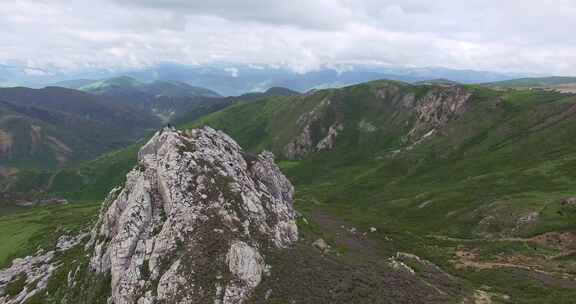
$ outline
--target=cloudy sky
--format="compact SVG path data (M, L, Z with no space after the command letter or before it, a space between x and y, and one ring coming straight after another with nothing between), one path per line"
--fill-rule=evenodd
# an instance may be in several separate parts
M576 1L572 0L465 0L166 0L0 0L0 63L25 65L38 68L54 67L71 70L93 67L139 67L161 62L175 62L191 64L217 62L285 64L299 71L312 70L321 66L345 63L374 63L421 67L432 66L513 72L525 72L576 75L576 35L572 32L576 27Z

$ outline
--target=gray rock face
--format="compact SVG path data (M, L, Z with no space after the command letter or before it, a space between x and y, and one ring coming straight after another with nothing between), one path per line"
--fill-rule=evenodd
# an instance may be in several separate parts
M400 106L402 108L410 110L414 108L416 102L416 98L415 94L411 92L405 93L400 89L400 86L394 83L385 83L381 88L377 90L375 95L379 98L383 100L388 100L392 104Z
M75 236L63 235L58 239L55 250L47 251L39 250L34 256L30 256L14 259L10 267L0 271L0 304L17 304L24 303L29 299L46 288L49 280L53 273L59 268L60 264L55 257L57 253L66 251L78 245L86 238L87 234L83 233ZM11 285L19 287L9 291Z
M322 139L314 141L312 134L312 126L322 118L323 113L331 104L331 99L324 99L318 104L312 110L301 115L297 121L298 128L300 129L300 134L284 147L283 152L284 156L290 159L300 159L312 152L316 151L329 150L333 148L339 132L343 130L344 126L340 123L335 123L328 128L327 133Z
M50 251L44 254L40 253L34 256L28 256L24 258L20 258L13 260L11 267L4 270L0 271L0 303L5 304L19 304L24 302L46 287L49 279L51 275L57 267L53 262L55 251ZM14 292L16 294L9 294L8 287L12 284L19 284L22 288Z
M399 129L409 127L403 135L403 148L408 150L431 137L441 133L450 120L461 115L466 112L472 94L464 87L455 85L447 86L435 86L421 96L402 88L398 83L384 83L373 94L389 107L385 111L393 111L391 118ZM333 150L343 131L348 128L354 128L365 134L373 133L380 130L386 132L386 126L370 121L366 118L357 121L354 125L342 118L347 116L339 112L345 107L342 100L332 96L333 99L325 98L310 110L301 114L296 123L298 130L297 135L283 147L282 154L287 158L293 160L301 159L311 153L316 152ZM403 121L399 117L405 117Z
M257 156L248 155L229 137L223 133L206 127L186 132L166 128L159 132L139 151L138 164L127 176L126 185L121 189L114 189L109 195L87 246L92 252L90 267L94 272L111 273L112 303L241 303L248 299L269 268L266 264L266 252L271 249L288 247L297 241L297 228L292 204L294 188L276 166L271 153L265 152Z
M377 131L378 128L375 126L370 122L365 119L362 119L358 124L358 129L363 132L370 133Z
M311 136L310 125L306 125L298 136L284 148L284 155L289 159L293 160L300 159L311 152L313 147Z
M560 201L561 206L569 208L576 208L576 197L568 197L570 198L565 198Z
M344 127L342 123L335 123L329 127L327 135L321 140L317 143L316 147L316 151L330 150L334 148L336 143L336 139L340 131L341 131L345 128Z
M325 240L320 238L313 242L312 245L323 253L329 252L330 246Z
M467 103L471 95L465 88L457 86L450 87L434 88L424 96L418 100L414 110L416 114L416 123L408 135L409 142L417 142L433 134L440 128L447 124L449 120L465 112Z

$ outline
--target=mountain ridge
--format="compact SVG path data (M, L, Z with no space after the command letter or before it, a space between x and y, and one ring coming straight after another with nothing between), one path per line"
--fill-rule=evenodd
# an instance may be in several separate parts
M0 89L0 99L2 107L2 126L3 142L2 166L23 165L28 162L27 168L56 168L92 158L101 153L125 146L140 136L144 135L147 128L157 127L160 123L148 113L114 104L83 92L61 88L51 87L43 89L16 88Z
M178 118L185 113L212 106L216 104L227 103L219 94L208 89L198 87L194 87L182 82L158 80L146 83L127 76L122 76L113 78L92 82L77 89L99 96L102 96L117 103L131 106L148 111L159 118L165 124Z
M169 79L185 82L193 85L212 89L226 96L235 96L252 91L261 91L274 86L282 86L294 90L303 92L316 88L339 87L356 84L368 81L387 78L412 82L438 78L445 78L464 83L481 83L530 76L522 73L502 73L483 71L448 69L439 67L416 68L382 65L360 64L342 64L331 66L324 66L308 71L295 70L285 65L247 64L221 63L194 65L189 65L170 63L160 63L152 66L136 69L111 70L95 69L73 73L63 73L59 71L50 71L41 75L27 75L22 68L14 67L1 70L7 79L12 79L15 84L30 86L36 86L49 84L64 80L75 79L104 79L122 75L126 75L144 81L151 81L159 79Z
M183 82L167 80L155 80L151 82L142 82L128 76L119 76L117 77L95 81L77 88L82 91L89 92L99 95L107 95L107 91L111 88L118 87L125 89L135 90L150 94L154 96L159 95L170 97L220 97L221 95L208 89L199 87L195 87Z
M224 109L180 126L183 131L207 125L226 132L250 154L269 149L274 152L282 170L296 186L296 207L306 220L299 220L298 228L308 235L308 245L321 236L333 248L341 248L344 259L366 259L354 249L358 242L374 242L377 249L373 256L389 259L393 265L414 274L414 280L427 276L414 261L422 258L451 276L460 278L477 293L501 300L509 299L521 303L541 303L553 299L560 303L570 303L574 293L564 287L573 285L571 273L575 266L570 257L555 260L554 256L569 256L573 246L573 209L570 198L576 196L576 177L573 172L576 151L570 140L576 132L576 97L572 94L541 90L494 90L480 86L462 85L447 86L417 85L395 81L375 81L343 88L313 91L293 96L278 96L238 102ZM136 162L132 155L138 147L132 147L132 153L125 151L103 158L89 168L60 172L54 176L54 194L72 199L100 197L119 182L118 176L127 172ZM340 242L343 235L351 238Z
M489 86L514 87L526 88L531 87L541 87L566 84L571 84L576 83L576 77L560 76L552 76L550 77L539 77L521 78L502 81L496 82L485 83L483 84Z
M253 155L247 154L226 134L208 127L183 131L167 127L157 132L138 152L138 162L128 174L123 186L114 188L103 202L100 214L88 233L82 231L61 233L53 243L31 256L13 262L11 267L0 271L0 299L8 304L30 301L45 303L79 302L84 303L220 303L299 302L314 299L315 303L373 303L382 299L390 303L443 303L468 296L469 290L458 280L417 256L403 253L389 260L363 264L333 257L338 249L312 247L305 238L315 237L311 231L300 233L296 224L297 216L293 208L294 187L274 163L273 155L269 152ZM405 263L421 268L426 277L414 277L412 268ZM378 283L368 285L365 276Z

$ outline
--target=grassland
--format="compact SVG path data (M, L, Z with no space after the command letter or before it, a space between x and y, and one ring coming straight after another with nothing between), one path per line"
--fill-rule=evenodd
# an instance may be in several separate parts
M384 259L400 251L413 253L428 259L466 282L470 287L509 296L511 303L572 303L576 292L558 273L574 279L576 259L569 255L557 260L552 258L564 249L532 241L533 237L547 233L576 232L576 211L561 204L563 198L576 197L576 120L573 115L576 102L574 97L554 92L530 91L496 91L476 86L466 87L473 95L470 109L443 128L441 134L410 149L403 149L404 140L414 116L374 93L390 83L375 82L337 90L327 90L304 96L276 97L240 103L181 126L185 129L206 125L225 131L252 153L268 148L279 155L279 164L295 185L297 193L296 207L310 220L299 223L302 229L331 240L338 231L314 222L314 213L322 212L364 232L373 226L379 231L370 237L378 243L379 253ZM114 186L122 182L125 174L134 164L138 144L128 149L111 154L73 169L59 172L52 180L49 191L75 200L99 200ZM7 231L6 246L0 248L3 259L31 249L43 233L57 229L60 216L66 215L69 227L79 227L78 215L94 214L97 204L86 203L31 211L2 217L0 233ZM338 120L344 121L345 126L333 151L314 153L299 161L281 159L282 148L300 132L296 122L301 115L314 109L327 98L333 102L333 107L322 113L324 126ZM526 269L517 267L459 268L457 252L469 251L479 254L478 264L513 262L520 266L531 265ZM422 96L430 90L430 86L412 86L395 83L400 91ZM367 132L356 126L365 120L378 127L375 132ZM42 184L47 179L36 176L37 183ZM22 229L14 229L14 225L22 225ZM349 252L343 246L339 252Z
M64 234L76 234L80 230L89 228L100 207L100 202L85 202L77 201L66 205L46 206L16 210L0 215L0 268L8 266L13 258L27 255L35 253L39 248L49 249L53 247L58 236Z
M317 211L325 212L363 231L376 226L384 258L400 251L412 252L428 259L467 281L472 288L480 289L489 286L493 292L511 297L514 303L571 303L575 292L553 276L539 276L530 270L506 267L490 269L456 269L456 250L460 247L478 251L482 259L494 262L503 259L527 259L557 254L559 249L529 241L531 237L550 232L576 231L576 213L561 206L560 199L576 196L576 146L572 143L576 135L576 120L569 114L576 103L573 97L554 92L534 91L499 92L475 86L468 87L473 93L473 109L454 121L437 137L399 155L391 152L401 147L401 137L407 130L396 122L410 120L406 114L392 111L385 103L370 93L370 86L379 87L379 82L328 92L314 98L264 100L215 113L185 127L194 127L207 124L236 136L240 144L255 151L265 148L278 152L288 138L297 134L293 121L327 97L340 102L337 115L344 118L349 128L339 135L337 146L333 151L317 153L300 161L280 161L281 167L297 186L297 209L311 217ZM559 271L571 277L575 264L573 259L564 263L549 263L539 260L534 267L548 271ZM382 128L381 132L363 133L355 127L362 119ZM430 87L423 86L415 88L401 87L423 95ZM534 221L525 225L519 223L531 214L536 214ZM527 239L523 241L507 241L510 236ZM442 240L434 236L450 237L452 241ZM336 231L323 231L327 238Z

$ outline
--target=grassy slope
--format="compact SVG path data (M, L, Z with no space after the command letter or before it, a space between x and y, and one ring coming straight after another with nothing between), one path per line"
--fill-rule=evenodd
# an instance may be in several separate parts
M390 113L368 91L365 86L355 86L339 92L321 92L344 101L342 109L348 123L348 130L343 132L334 151L315 154L299 162L281 161L284 170L296 184L298 208L304 212L325 209L362 229L377 226L384 240L389 234L393 239L388 255L398 250L414 252L429 258L448 269L453 268L449 262L460 243L439 241L425 236L436 235L470 238L488 234L495 236L513 231L519 218L531 212L539 212L539 219L535 225L525 227L514 233L523 236L530 236L550 231L573 231L576 227L575 213L561 208L560 198L576 195L576 147L572 142L576 135L576 119L562 116L576 103L576 99L549 92L514 91L505 93L474 87L473 110L454 121L440 136L396 157L391 157L389 151L400 147L399 135L406 131L390 120L407 118ZM254 151L264 148L276 150L286 143L283 134L296 132L287 122L312 108L323 98L316 97L277 99L236 106L213 114L185 127L194 127L206 124L226 131L242 145ZM470 272L453 271L469 279L472 284L496 286L497 291L512 295L519 303L544 303L555 300L559 303L569 303L575 292L545 286L539 281L505 270L487 270ZM476 246L488 252L487 259L516 250L519 244L480 242ZM387 130L376 134L364 134L354 127L361 118ZM479 224L488 215L496 219L486 226ZM417 94L427 87L412 87ZM504 283L510 280L516 281L514 285Z
M406 114L389 111L361 85L346 89L343 93L323 92L308 98L278 98L237 105L205 117L183 127L189 128L207 124L227 132L243 146L255 152L264 149L278 150L298 131L289 124L303 113L308 111L328 94L331 98L344 100L338 115L345 116L348 127L338 139L336 151L315 154L300 162L293 162L285 170L301 188L315 193L333 206L356 209L363 213L368 209L375 209L371 216L378 218L387 215L401 223L418 220L418 225L409 225L411 229L423 231L435 230L460 236L472 236L475 218L471 215L477 207L500 200L515 209L554 208L559 198L576 194L575 174L570 169L575 165L576 149L570 142L576 132L576 121L569 117L552 124L553 119L575 104L576 100L553 93L539 92L522 92L500 93L474 87L474 109L454 122L440 136L394 158L389 152L402 146L400 137L408 131L392 121L410 119ZM571 220L549 214L550 218L527 234L538 231L574 228ZM382 130L370 134L360 131L354 126L361 120L370 121ZM427 208L416 208L428 199L435 202ZM456 210L457 214L446 224L446 214ZM549 127L538 130L537 126L550 122Z
M33 253L39 248L50 248L54 245L57 236L68 232L74 234L81 229L87 229L89 225L100 207L100 202L77 202L73 204L40 207L22 210L6 214L0 215L0 268L7 266L13 258Z
M570 303L575 292L546 286L538 281L506 270L458 271L449 262L460 242L437 240L428 235L445 235L454 237L475 238L480 233L497 233L511 229L510 225L517 216L536 209L541 214L537 224L521 231L521 235L528 236L547 231L574 230L575 226L574 213L560 211L559 199L576 193L576 148L571 142L576 134L576 122L572 117L559 118L575 103L574 99L547 92L496 92L482 88L470 87L474 94L474 109L451 123L444 133L410 151L392 157L391 151L401 147L401 136L408 130L400 123L410 118L407 114L393 111L386 103L371 93L383 83L372 83L339 90L321 91L306 97L278 97L238 104L183 126L189 128L207 124L227 132L248 150L255 152L269 148L276 152L298 133L294 123L301 114L312 109L325 98L341 101L337 110L326 115L343 115L346 122L345 130L339 137L335 151L314 154L302 161L279 161L284 170L296 184L298 209L307 214L319 210L325 210L363 229L374 225L379 231L375 238L382 242L383 258L399 250L413 252L429 259L460 276L467 278L472 286L491 285L498 291L511 295L519 303L546 303L553 299L560 303ZM75 199L102 199L107 191L122 181L125 173L134 165L137 145L129 149L107 155L76 170L60 172L52 183L52 191ZM24 244L26 238L37 235L45 226L36 226L36 222L27 222L21 235L10 229L13 225L3 226L9 236L6 242ZM485 251L488 259L503 252L521 250L524 245L516 243L496 244L479 240L477 246ZM360 120L368 120L380 129L369 134L356 127ZM402 86L402 90L410 90L419 96L431 88L425 86ZM479 227L479 221L489 214L498 219L488 227ZM4 257L21 251L3 251ZM5 217L7 223L20 220L12 217Z
M121 106L82 92L61 88L52 87L43 89L14 88L0 90L0 127L3 136L2 140L3 150L0 156L0 167L12 167L25 170L35 169L54 170L93 158L103 153L125 147L143 134L147 128L156 128L160 123L150 114L138 109Z
M90 82L79 87L78 89L87 92L91 92L99 94L104 94L108 93L108 90L114 90L139 91L143 93L148 93L154 95L162 95L174 97L187 97L196 96L219 97L219 94L206 88L192 86L182 82L174 81L167 81L141 82L130 77L123 76L114 78Z
M569 77L553 76L555 77L529 78L525 78L509 80L489 83L484 84L493 87L514 87L518 88L539 87L553 86L558 85L576 83L576 77Z

